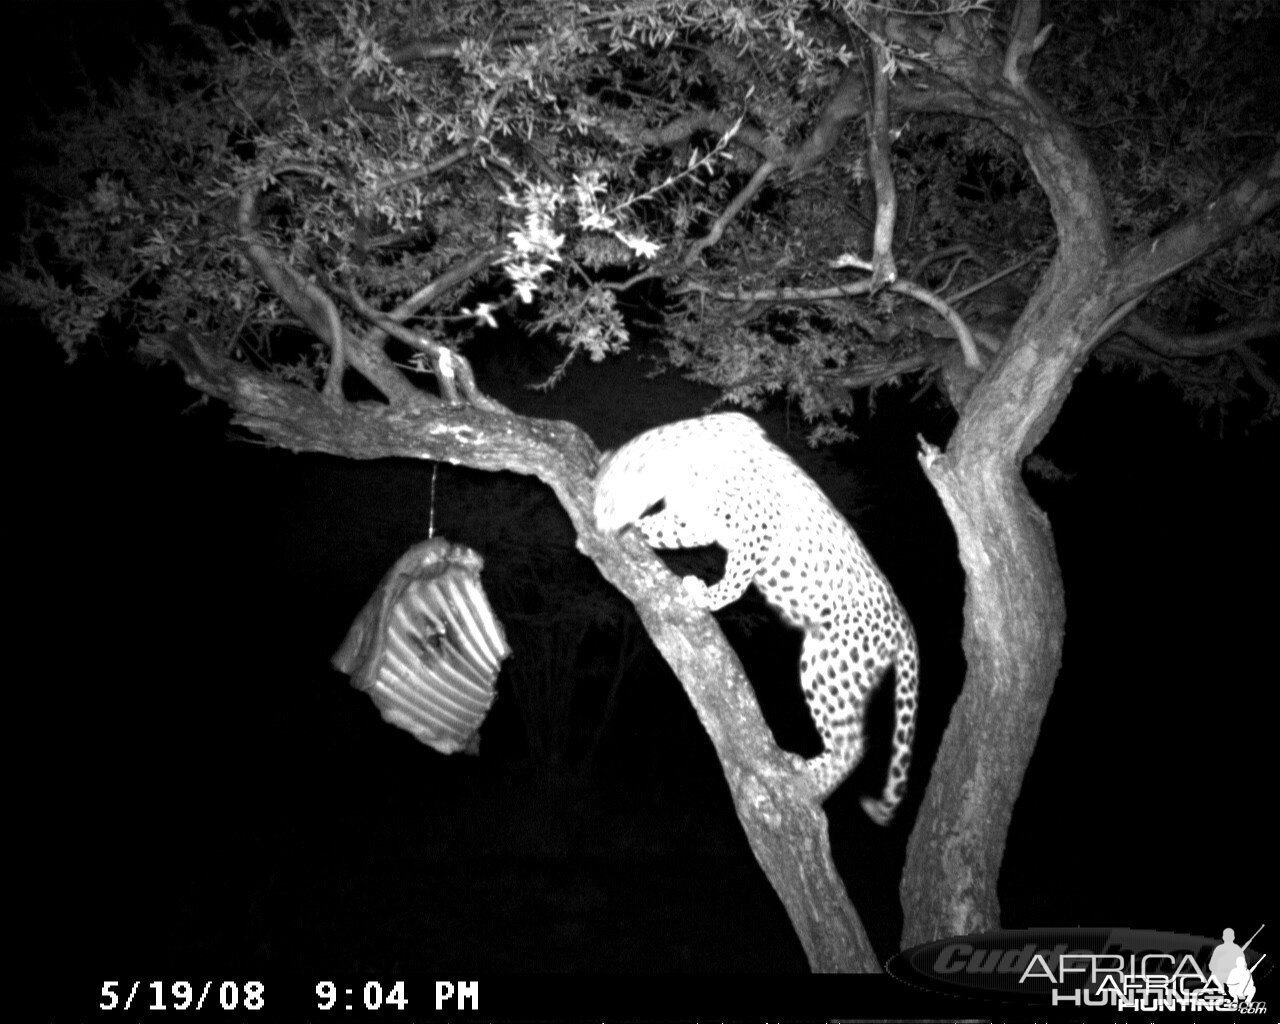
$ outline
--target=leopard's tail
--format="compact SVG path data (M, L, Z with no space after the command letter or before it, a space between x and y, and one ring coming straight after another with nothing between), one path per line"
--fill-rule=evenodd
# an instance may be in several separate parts
M918 646L908 626L908 632L894 659L895 682L893 747L887 781L881 797L877 800L866 796L862 801L863 809L874 822L881 825L888 825L905 795L916 724L919 666Z

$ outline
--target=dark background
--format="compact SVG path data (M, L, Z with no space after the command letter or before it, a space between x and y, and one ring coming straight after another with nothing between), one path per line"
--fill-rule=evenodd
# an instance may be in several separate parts
M712 751L677 683L650 652L624 678L594 761L577 760L604 710L573 672L547 682L575 692L570 738L556 764L539 757L507 674L477 758L439 756L383 722L327 661L386 568L427 533L431 465L406 460L365 464L272 451L228 435L224 415L184 388L173 368L142 370L92 351L71 369L26 315L8 315L13 584L11 744L21 885L39 904L29 943L47 961L86 971L189 972L236 966L299 971L803 971L804 958L778 902L749 854ZM1274 506L1277 429L1199 421L1163 384L1086 370L1042 450L1069 479L1031 481L1053 524L1066 583L1068 622L1064 667L1016 811L1000 885L1005 926L1125 924L1215 936L1228 924L1245 936L1270 916L1275 872L1262 830L1274 811L1270 708L1278 558ZM854 445L811 459L778 414L764 419L850 516L913 616L924 652L920 730L911 799L888 831L866 822L856 798L882 785L889 720L874 717L868 762L828 803L836 860L879 953L894 952L902 923L896 893L907 833L964 670L960 644L963 585L950 528L916 463L917 434L944 444L951 420L907 389L882 394ZM602 602L619 600L573 551L565 520L537 482L441 468L436 530L483 553L498 617L522 623L525 652L555 651L544 589L510 585L535 550L560 587ZM574 369L563 387L546 396L519 388L555 357L508 338L474 355L481 384L523 413L574 419L603 447L708 406L714 395L670 379L646 380L638 358ZM799 750L812 743L794 674L798 641L751 603L722 615L781 741ZM25 71L62 49L62 36L45 29L22 40ZM119 41L97 14L104 62ZM611 651L608 632L592 634L603 658Z
M17 647L33 655L13 722L27 746L21 788L51 942L89 963L103 955L154 968L229 961L301 968L400 969L422 963L465 970L800 971L805 961L779 905L748 852L712 751L675 680L649 652L624 679L594 763L539 764L505 672L478 758L440 756L389 725L326 662L385 569L427 530L430 465L401 460L363 464L274 451L225 438L219 411L195 408L173 369L143 371L90 356L68 371L50 343L24 380L41 381L18 456L28 470L12 494L36 519L12 538L35 574ZM1228 923L1251 932L1273 880L1258 830L1272 810L1264 652L1274 627L1277 556L1269 480L1275 456L1274 433L1217 441L1158 387L1085 373L1045 447L1072 480L1035 486L1052 518L1066 581L1068 620L1064 666L1016 812L1000 886L1005 926L1123 924L1215 935ZM889 721L873 715L868 762L828 803L837 862L880 953L894 951L901 924L896 892L907 832L963 669L959 641L963 592L951 532L913 457L915 429L942 442L940 417L890 400L855 446L811 468L832 493L857 493L852 517L912 614L923 648L921 727L911 801L888 831L867 823L856 800L883 782ZM535 614L544 593L504 587L506 563L525 557L513 534L557 564L574 561L563 520L536 483L442 468L437 484L437 531L486 555L485 579L500 619L524 617L524 656L546 657ZM755 629L722 612L781 740L800 750L811 741L795 676L796 638L747 602ZM641 378L625 363L579 371L550 400L525 392L529 413L561 416L603 394L657 423L697 412L711 395ZM586 737L600 720L597 698L577 695L571 724ZM565 570L587 593L610 594L588 562ZM601 442L617 441L619 424L582 420Z

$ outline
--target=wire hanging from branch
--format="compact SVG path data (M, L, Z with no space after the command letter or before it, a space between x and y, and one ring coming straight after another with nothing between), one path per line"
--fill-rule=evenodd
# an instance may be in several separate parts
M439 466L439 462L434 462L433 467L430 489L429 518L428 531L428 539L434 538L435 533L436 493L436 485Z

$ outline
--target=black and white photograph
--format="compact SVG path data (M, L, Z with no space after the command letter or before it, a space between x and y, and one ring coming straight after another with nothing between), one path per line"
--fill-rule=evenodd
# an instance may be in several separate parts
M19 945L49 1020L161 1020L197 1009L225 1020L673 1020L1144 1019L1208 1010L1265 1015L1278 1005L1272 690L1280 615L1280 2L1241 0L49 0L6 7L3 308L12 366L12 746Z

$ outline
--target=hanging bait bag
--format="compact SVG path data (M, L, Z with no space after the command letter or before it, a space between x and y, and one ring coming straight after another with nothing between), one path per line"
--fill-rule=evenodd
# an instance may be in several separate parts
M478 753L479 728L495 698L495 684L503 660L511 653L502 627L494 615L478 579L484 562L473 550L435 536L409 550L385 576L352 625L344 641L331 660L335 668L351 677L351 685L369 694L385 721L411 733L420 741L442 753Z

